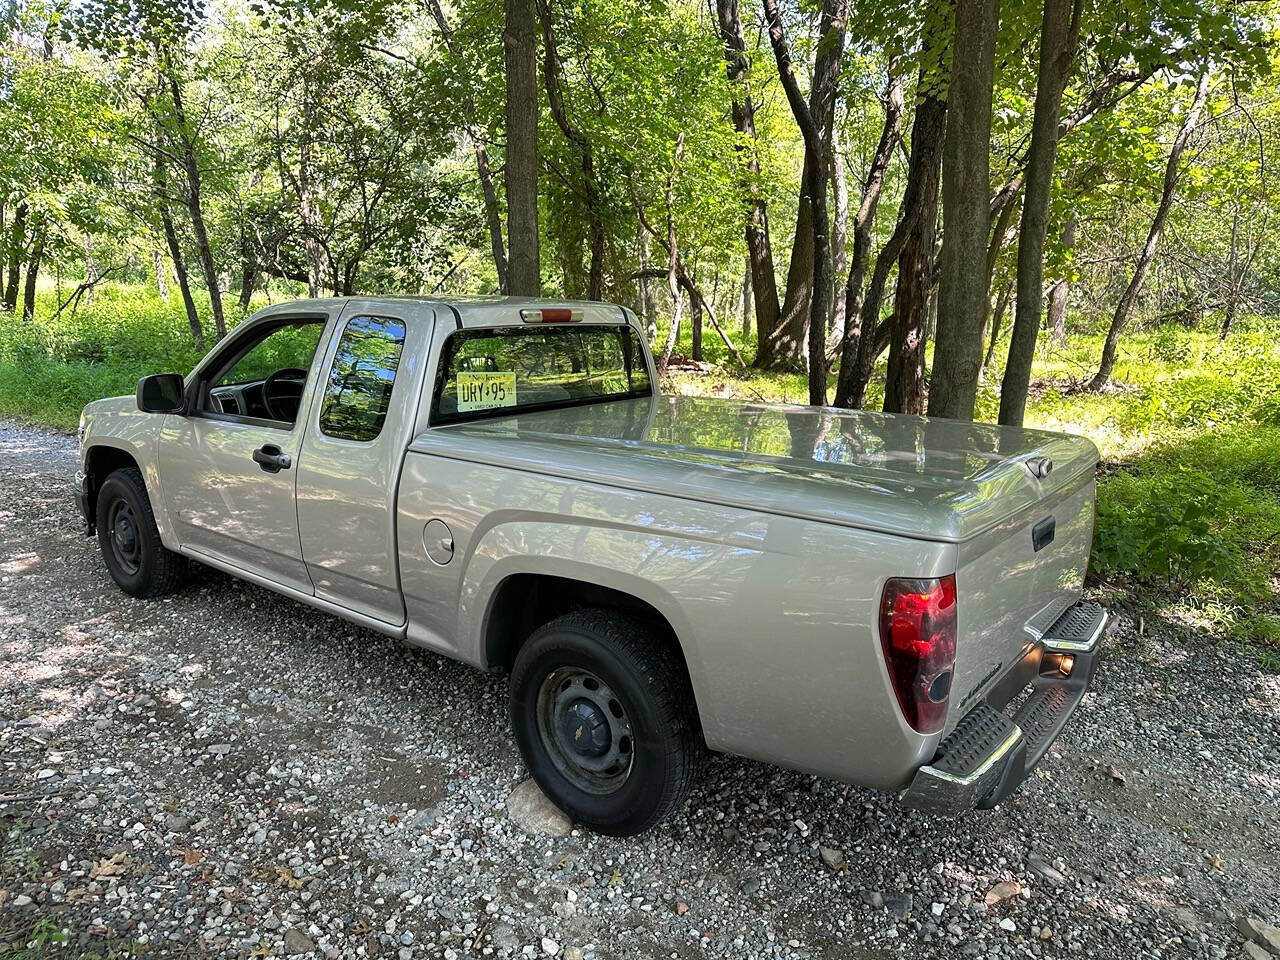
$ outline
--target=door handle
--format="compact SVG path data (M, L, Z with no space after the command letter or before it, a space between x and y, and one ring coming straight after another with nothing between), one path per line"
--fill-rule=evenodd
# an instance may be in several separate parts
M275 473L291 467L291 457L288 453L282 452L280 448L273 444L267 444L253 451L252 458L266 472Z

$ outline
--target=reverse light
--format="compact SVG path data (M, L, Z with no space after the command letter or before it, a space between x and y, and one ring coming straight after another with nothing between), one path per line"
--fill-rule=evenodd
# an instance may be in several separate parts
M947 710L957 643L957 601L954 574L940 578L922 579L891 579L886 582L881 602L880 631L882 650L900 708L911 727L921 733L934 733L944 725Z
M528 323L559 323L580 322L583 316L582 311L569 308L531 308L521 310L520 315L523 322Z

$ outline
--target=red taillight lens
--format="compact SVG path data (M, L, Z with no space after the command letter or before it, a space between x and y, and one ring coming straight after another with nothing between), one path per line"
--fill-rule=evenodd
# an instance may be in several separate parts
M932 579L890 579L885 586L881 605L880 630L883 653L899 704L908 723L918 732L931 733L940 729L945 721L956 649L957 625L955 576Z

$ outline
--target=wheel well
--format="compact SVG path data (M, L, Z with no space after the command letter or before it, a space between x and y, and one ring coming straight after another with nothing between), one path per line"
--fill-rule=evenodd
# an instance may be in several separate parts
M113 472L122 468L139 468L139 465L131 454L118 448L106 446L94 446L87 451L85 470L89 477L88 497L89 518L96 517L96 500L103 481Z
M688 678L688 666L676 634L668 620L652 605L631 594L592 583L554 576L534 574L516 574L501 582L490 603L485 628L485 657L487 666L509 672L521 645L540 626L564 614L580 609L599 608L620 610L645 621L657 631Z

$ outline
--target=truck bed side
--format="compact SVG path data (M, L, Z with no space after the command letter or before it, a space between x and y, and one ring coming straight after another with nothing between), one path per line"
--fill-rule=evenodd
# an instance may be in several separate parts
M400 561L412 642L488 667L494 602L505 582L518 575L570 578L631 594L658 611L677 635L693 684L707 742L715 749L878 786L899 786L932 753L938 736L923 737L906 726L893 698L875 630L877 603L886 575L938 575L954 569L955 546L897 538L888 535L458 460L411 451L405 461L398 506ZM443 566L426 556L423 535L440 536L435 520L447 525L453 550Z

